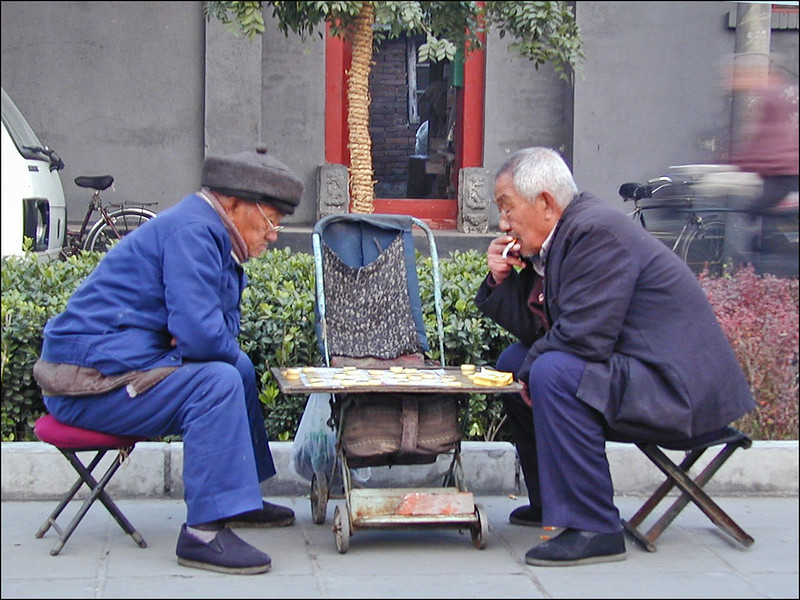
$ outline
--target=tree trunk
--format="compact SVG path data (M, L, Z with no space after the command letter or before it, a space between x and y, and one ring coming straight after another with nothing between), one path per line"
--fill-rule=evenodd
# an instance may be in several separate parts
M372 60L374 11L372 2L364 1L357 19L353 43L352 63L348 77L347 97L348 101L347 119L349 130L351 205L351 213L374 213L374 193L373 168L371 152L372 145L369 128L369 108L371 99L369 93L369 78Z

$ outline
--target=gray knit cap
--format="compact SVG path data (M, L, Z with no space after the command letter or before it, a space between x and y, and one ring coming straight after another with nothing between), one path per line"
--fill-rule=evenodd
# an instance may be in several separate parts
M209 156L204 160L201 179L202 185L220 193L244 199L249 201L269 204L284 214L292 214L299 203L304 189L303 183L291 169L270 154L265 144L258 143L254 151L247 151L225 156Z

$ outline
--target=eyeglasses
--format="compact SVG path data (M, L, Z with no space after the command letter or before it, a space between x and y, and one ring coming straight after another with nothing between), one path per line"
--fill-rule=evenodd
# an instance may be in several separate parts
M267 223L268 229L269 231L277 233L285 229L285 227L280 225L274 225L270 219L266 215L263 211L258 203L255 203L256 206L261 215Z

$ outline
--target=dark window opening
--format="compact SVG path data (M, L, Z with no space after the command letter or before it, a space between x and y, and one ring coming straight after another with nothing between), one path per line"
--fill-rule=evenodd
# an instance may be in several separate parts
M451 173L455 160L455 135L456 95L452 79L452 65L448 62L433 63L417 61L417 50L425 37L417 36L384 41L375 55L370 81L371 104L370 123L376 198L427 198L456 199L457 192L451 183Z

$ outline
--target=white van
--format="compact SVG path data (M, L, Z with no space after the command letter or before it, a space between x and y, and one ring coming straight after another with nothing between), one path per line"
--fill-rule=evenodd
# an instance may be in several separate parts
M33 242L32 250L41 256L49 258L57 258L66 238L66 204L59 171L65 166L56 153L42 143L4 89L2 89L1 177L0 202L2 206L1 243L2 256L23 254L23 237L31 238Z

